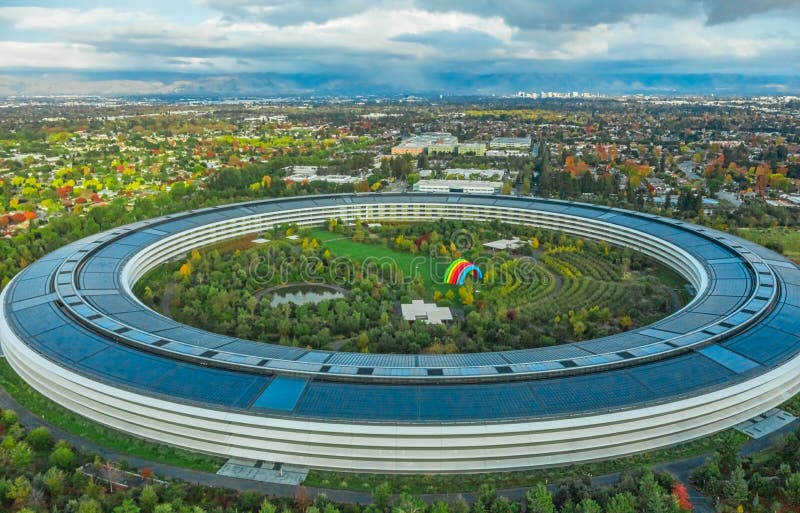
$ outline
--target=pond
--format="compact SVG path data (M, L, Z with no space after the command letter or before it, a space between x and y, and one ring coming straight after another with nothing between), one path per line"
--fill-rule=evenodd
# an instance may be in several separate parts
M270 306L274 307L281 304L292 303L299 305L306 304L312 304L327 300L344 298L346 291L337 287L321 284L300 283L277 287L267 292L272 294L270 302Z

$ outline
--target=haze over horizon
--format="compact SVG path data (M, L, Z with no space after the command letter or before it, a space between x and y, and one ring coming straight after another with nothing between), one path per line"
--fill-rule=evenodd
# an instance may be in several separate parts
M344 0L335 4L321 0L202 0L121 2L45 0L13 2L0 8L0 95L98 94L117 95L199 94L246 95L390 93L506 94L521 90L576 90L614 94L648 91L657 94L800 94L800 32L800 0L765 0L746 2L715 0L613 0L599 4L587 0L539 1L511 0L498 5L484 0L416 0L402 3L382 0Z

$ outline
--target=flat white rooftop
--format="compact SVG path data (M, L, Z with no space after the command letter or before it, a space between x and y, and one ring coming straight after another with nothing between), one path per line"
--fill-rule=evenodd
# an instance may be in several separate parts
M401 307L403 318L408 321L421 321L430 324L440 324L444 321L449 321L453 319L452 314L449 307L440 307L433 303L426 303L421 300L412 300L412 304L402 304Z
M504 250L515 249L524 245L525 245L525 241L521 240L518 238L513 238L511 239L504 239L483 243L483 246L491 249L500 250Z

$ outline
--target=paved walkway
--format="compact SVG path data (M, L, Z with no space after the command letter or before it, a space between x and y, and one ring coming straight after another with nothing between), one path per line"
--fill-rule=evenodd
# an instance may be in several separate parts
M150 467L157 475L212 487L224 487L241 491L252 491L282 497L293 497L297 487L293 485L255 481L182 468L150 461L145 459L114 451L65 431L33 414L16 402L4 389L0 388L0 407L14 410L18 413L20 423L29 429L40 426L48 427L56 439L62 439L79 449L99 454L103 458L114 461L126 461L135 468ZM686 485L697 513L713 513L712 500L703 496L689 484L689 475L697 468L703 465L709 455L703 455L660 464L653 467L656 471L667 471L672 473ZM306 487L309 495L312 499L320 495L325 495L334 502L368 504L373 500L370 492ZM740 455L747 456L766 449L771 446L779 434L788 434L800 428L800 418L769 436L749 441L740 448ZM452 500L460 497L471 504L475 499L475 492L468 493L422 494L418 496L428 504L440 500ZM615 485L619 480L619 473L591 477L591 487L605 487ZM522 501L529 486L499 490L499 495L514 501ZM547 488L554 492L558 489L558 484L550 484Z

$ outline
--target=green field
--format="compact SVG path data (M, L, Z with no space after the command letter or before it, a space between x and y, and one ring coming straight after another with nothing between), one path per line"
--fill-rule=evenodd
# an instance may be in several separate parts
M438 273L431 272L432 266L438 264L424 253L413 254L406 252L394 250L380 245L357 242L347 237L318 228L311 229L311 236L332 252L336 256L348 257L362 262L368 259L376 259L382 262L392 261L406 278L420 276L430 296L435 289L445 293L453 287L439 282L434 279L434 274L443 274L445 269L432 268Z
M800 230L793 228L770 228L766 229L760 228L739 228L736 232L737 235L757 243L765 246L778 245L782 250L782 254L796 262L800 262Z

